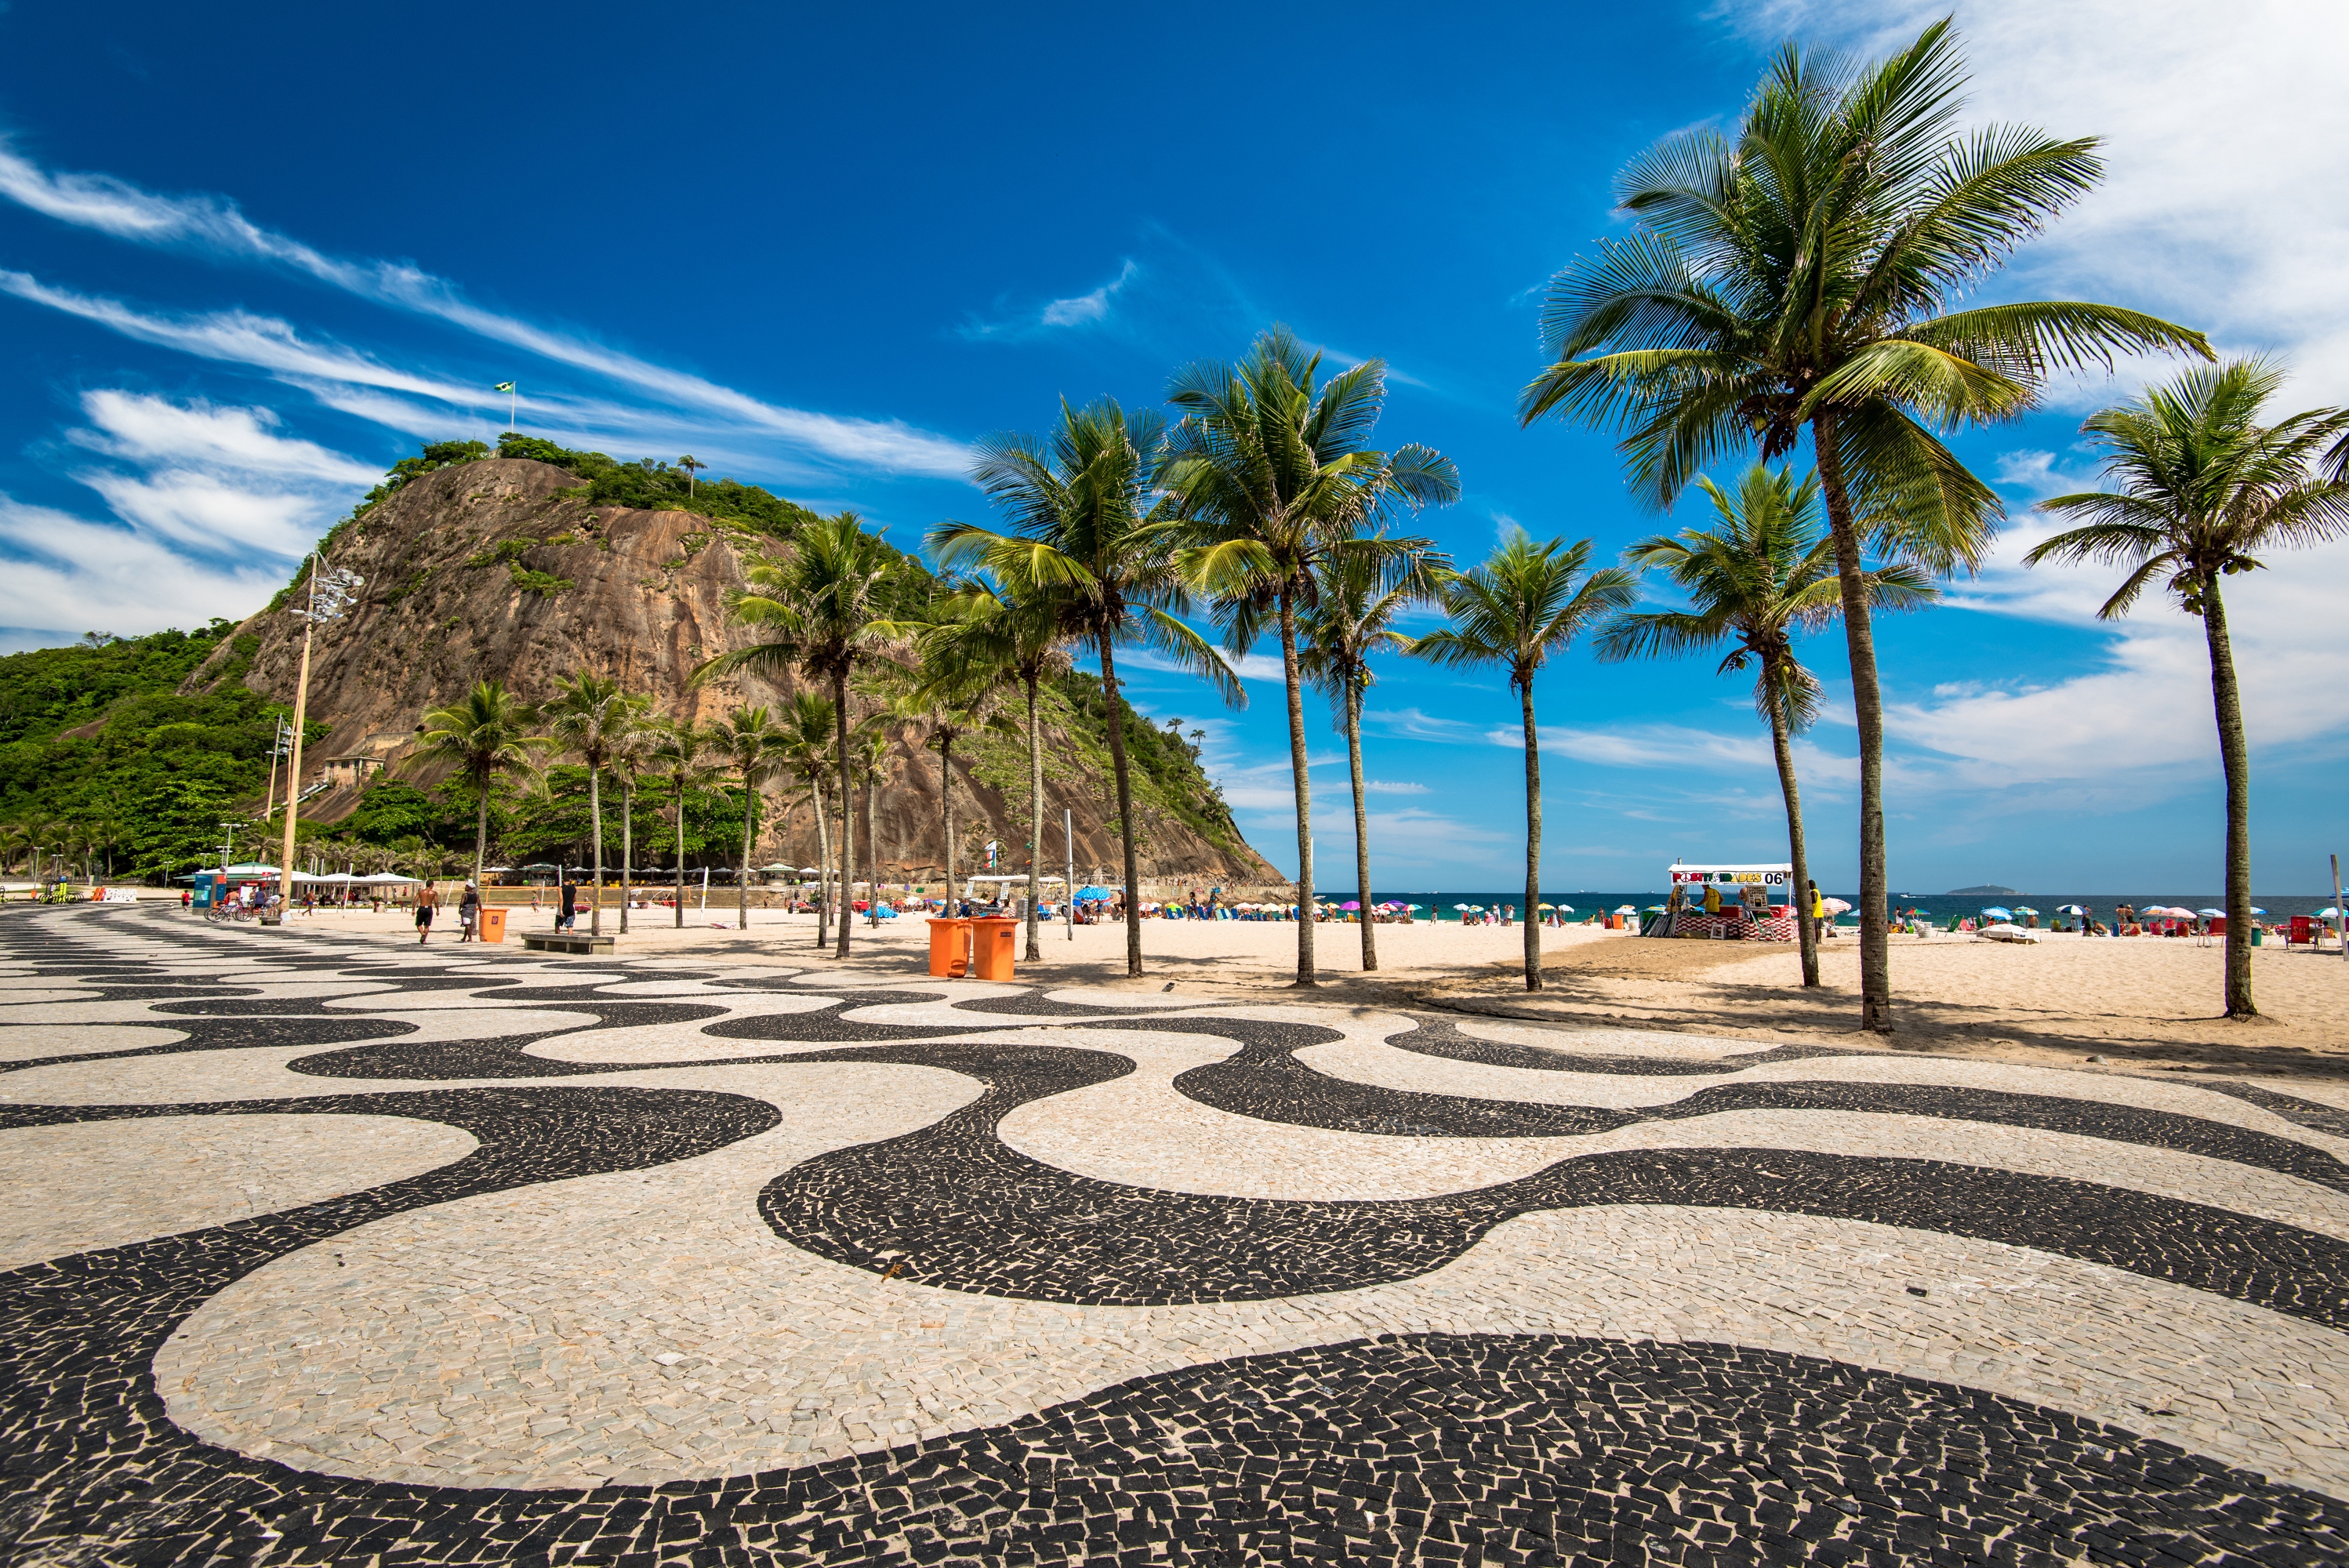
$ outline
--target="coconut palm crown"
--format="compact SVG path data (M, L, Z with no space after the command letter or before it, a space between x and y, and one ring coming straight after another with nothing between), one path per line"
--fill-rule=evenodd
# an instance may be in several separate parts
M2011 418L2033 406L2051 375L2145 351L2210 355L2203 335L2129 309L2079 302L1967 304L1964 297L2102 177L2094 138L2057 140L2019 126L1959 131L1967 73L1947 20L1883 60L1861 66L1782 47L1732 135L1700 129L1670 136L1621 170L1617 193L1638 230L1571 263L1552 280L1542 321L1550 366L1523 391L1522 418L1554 417L1616 428L1635 490L1667 507L1701 469L1754 443L1772 460L1810 438L1841 576L1861 753L1862 1026L1891 1030L1882 795L1882 708L1860 566L1867 547L1942 572L1976 567L2002 515L1999 498L1945 447L1939 432Z
M1561 537L1538 544L1521 528L1515 530L1484 562L1467 573L1452 573L1443 580L1443 600L1452 624L1412 642L1410 653L1446 667L1500 665L1521 702L1525 756L1526 831L1524 954L1526 989L1537 992L1544 987L1538 911L1542 819L1538 740L1533 687L1539 670L1578 635L1629 608L1638 592L1635 576L1619 567L1589 568L1593 544L1587 539L1569 544Z
M879 588L896 558L879 536L867 531L857 514L846 511L802 527L781 560L757 562L745 573L750 586L729 601L733 620L763 632L767 640L715 656L693 671L695 683L744 671L776 676L794 668L830 686L833 701L842 819L840 854L841 908L845 909L854 870L848 677L859 665L901 639L903 629L880 613ZM845 959L850 954L850 923L843 918L837 934L836 956Z
M1154 489L1154 470L1164 450L1164 424L1154 412L1125 413L1114 400L1103 399L1080 408L1062 403L1061 422L1049 438L1013 433L981 441L971 476L1007 521L1000 531L951 521L933 529L929 541L943 563L982 570L1019 602L1037 608L1050 600L1050 619L1066 637L1096 655L1101 664L1128 904L1139 899L1138 849L1123 729L1124 704L1114 662L1118 647L1145 647L1212 683L1232 707L1245 706L1245 692L1228 666L1180 616L1191 604L1173 555L1178 538L1167 500ZM1128 974L1143 973L1140 923L1126 922Z
M2284 378L2280 366L2251 358L2199 368L2085 420L2082 430L2100 451L2112 490L2060 496L2041 502L2041 510L2081 524L2044 542L2025 555L2026 564L2100 562L2127 567L2127 575L2098 612L2103 619L2126 615L2148 588L2158 586L2204 625L2227 794L2227 1016L2252 1017L2248 749L2220 580L2263 566L2261 556L2281 549L2302 548L2349 535L2349 478L2320 469L2327 445L2349 440L2349 410L2318 407L2261 426L2259 416Z
M1367 539L1397 511L1450 503L1460 492L1455 465L1433 449L1412 443L1387 453L1366 446L1384 407L1384 363L1370 360L1321 379L1320 359L1283 325L1263 334L1238 364L1198 363L1176 374L1168 397L1183 416L1169 430L1160 480L1179 511L1188 542L1176 561L1194 589L1211 602L1229 651L1245 655L1267 631L1277 631L1282 655L1298 838L1299 912L1309 911L1314 893L1309 787L1298 647L1298 614L1315 601L1319 568L1341 546L1374 554L1404 549L1402 542ZM1297 985L1315 986L1314 922L1299 921Z
M424 714L420 737L411 761L418 764L452 763L474 783L477 795L477 840L472 879L478 886L486 857L487 810L491 790L499 773L512 773L533 784L540 779L538 758L556 743L532 731L538 714L498 681L478 681L460 703Z
M1424 539L1365 542L1371 547L1334 551L1319 570L1316 597L1298 614L1299 674L1330 701L1336 726L1347 740L1354 819L1357 900L1361 907L1361 966L1365 973L1378 968L1369 860L1366 790L1361 738L1364 700L1375 679L1371 661L1378 652L1407 650L1412 640L1393 625L1404 609L1437 598L1451 561Z
M1754 704L1770 727L1786 812L1801 971L1806 987L1819 985L1816 934L1807 900L1807 853L1791 739L1816 718L1820 684L1795 655L1795 637L1826 626L1842 612L1834 544L1818 521L1818 487L1815 474L1795 481L1789 469L1756 462L1745 472L1733 497L1702 476L1697 481L1716 510L1716 527L1646 539L1630 545L1624 558L1635 569L1659 571L1690 600L1687 610L1620 614L1601 632L1595 645L1601 660L1678 656L1730 644L1717 673L1755 669ZM1867 573L1868 601L1875 610L1912 609L1930 602L1937 593L1927 573L1898 562Z

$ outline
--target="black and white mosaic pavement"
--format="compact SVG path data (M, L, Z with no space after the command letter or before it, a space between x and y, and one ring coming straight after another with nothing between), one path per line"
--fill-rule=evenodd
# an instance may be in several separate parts
M0 1246L21 1265L0 1276L0 1561L40 1563L2349 1563L2349 1098L2271 1082L2154 1078L1310 1006L1238 1006L810 967L802 953L576 960L202 926L171 909L0 910Z

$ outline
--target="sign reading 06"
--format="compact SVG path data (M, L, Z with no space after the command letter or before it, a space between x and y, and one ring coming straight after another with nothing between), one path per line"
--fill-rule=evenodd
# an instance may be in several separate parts
M1724 865L1699 866L1674 864L1671 869L1671 882L1677 885L1761 885L1766 887L1782 887L1791 882L1792 864L1764 865Z

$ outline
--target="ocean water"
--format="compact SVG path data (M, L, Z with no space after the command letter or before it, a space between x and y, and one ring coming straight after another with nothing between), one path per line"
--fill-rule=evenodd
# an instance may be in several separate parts
M1921 909L1929 919L1941 923L1953 915L1977 916L1984 907L2002 906L2013 911L2024 905L2038 911L2042 926L2051 923L2060 906L2079 903L2109 924L2115 905L2126 903L2141 911L2152 905L2224 909L2223 893L2055 892L1959 897L1949 893L1912 893L1896 889L1891 903L1896 910ZM1495 908L1516 904L1523 917L1523 890L1494 891L1392 892L1373 888L1373 901L1415 903L1423 905L1421 919L1433 910L1446 923L1462 918L1454 906L1464 903ZM1628 903L1640 910L1666 902L1667 889L1632 892L1547 891L1541 901L1573 907L1576 919L1597 911L1612 911ZM2313 913L2333 903L2330 892L2318 895L2255 894L2252 901L2271 920ZM1324 889L1323 901L1341 904L1356 896L1352 890ZM1822 892L1857 904L1857 892L1828 887Z

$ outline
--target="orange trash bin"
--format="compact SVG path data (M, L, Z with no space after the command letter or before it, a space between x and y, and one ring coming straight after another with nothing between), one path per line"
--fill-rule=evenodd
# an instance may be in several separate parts
M1009 982L1014 978L1014 959L1020 922L1004 918L985 918L969 921L973 937L971 972L976 978L990 981Z
M484 906L480 909L480 940L485 943L503 943L509 910Z
M927 922L930 928L929 973L933 977L962 977L969 972L972 921L962 919L933 919Z

